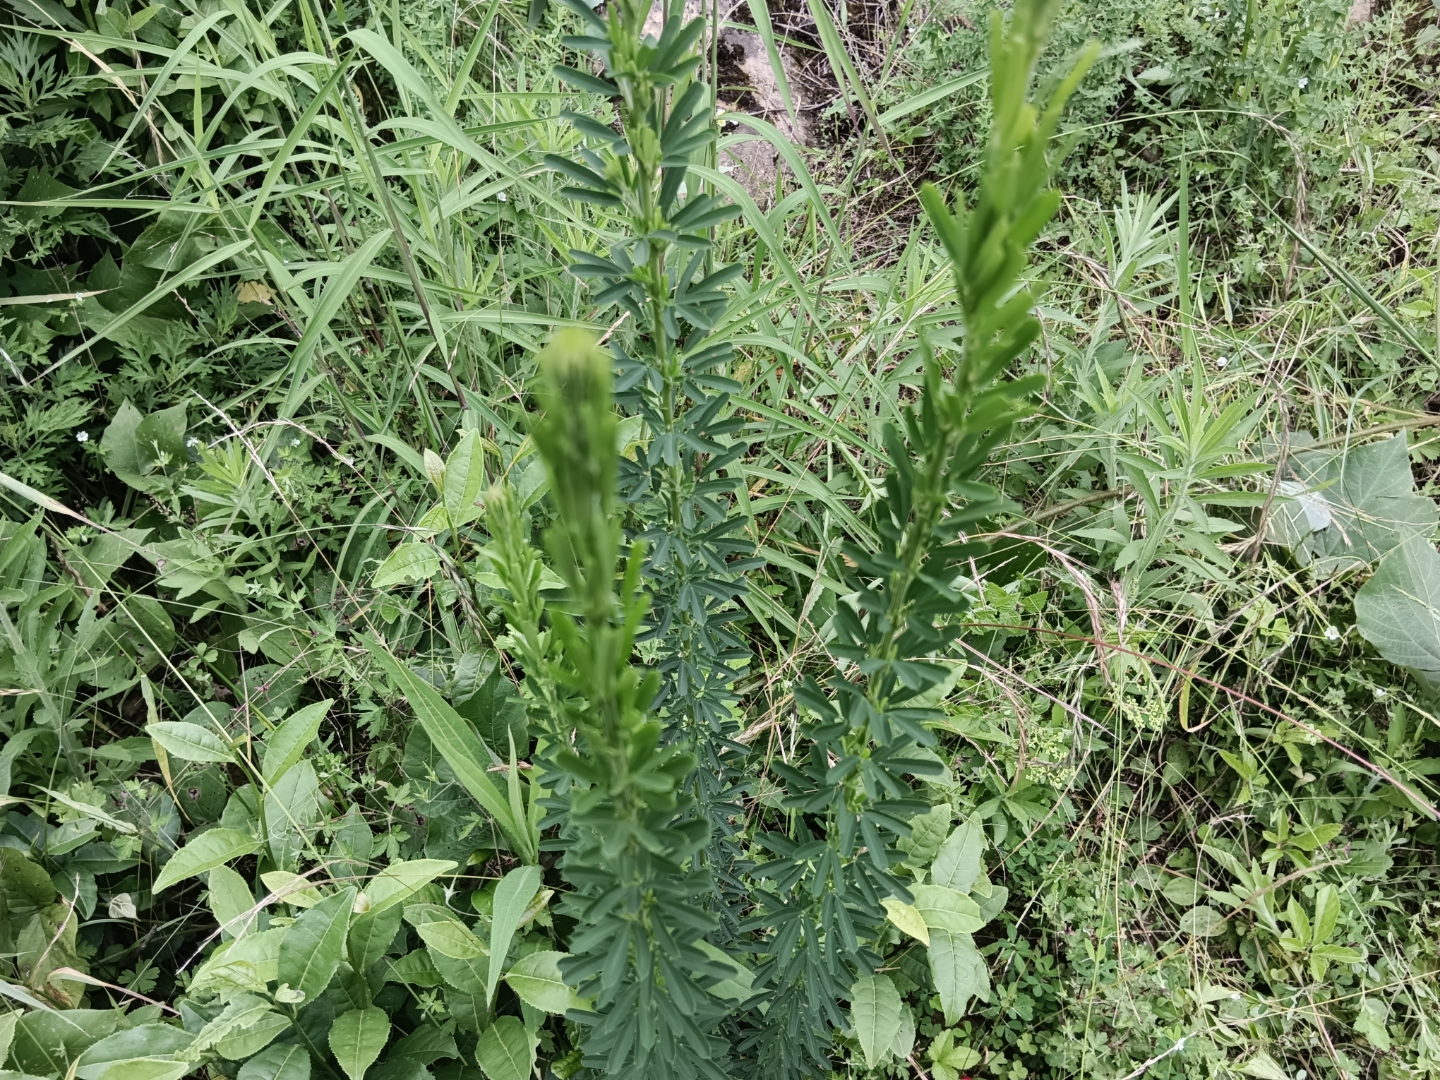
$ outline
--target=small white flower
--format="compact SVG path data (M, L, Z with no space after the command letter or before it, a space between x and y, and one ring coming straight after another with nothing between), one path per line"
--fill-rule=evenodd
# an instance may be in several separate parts
M506 191L500 191L497 195L498 201L503 202L508 201L508 197Z
M89 434L85 431L81 431L77 433L76 438L77 442L84 444L89 441Z
M1298 87L1303 90L1307 87L1308 83L1308 77L1301 77L1298 82Z
M299 447L301 444L301 439L297 437L291 440L291 447Z
M193 448L199 445L200 441L197 437L191 437L187 439L185 444L187 448Z
M1339 628L1333 625L1328 625L1324 631L1324 637L1330 641L1336 641L1340 639L1341 635Z
M1376 687L1373 690L1374 699L1378 701L1387 698L1387 692L1384 688Z
M1221 356L1215 361L1217 368L1223 369L1228 366L1229 360L1229 356Z

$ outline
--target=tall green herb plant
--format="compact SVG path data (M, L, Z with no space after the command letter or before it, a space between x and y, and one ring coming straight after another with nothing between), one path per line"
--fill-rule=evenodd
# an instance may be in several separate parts
M651 435L621 464L620 487L629 515L629 530L649 547L644 577L653 605L639 640L651 642L661 680L657 704L673 737L688 738L704 760L700 790L707 806L725 794L727 770L722 762L736 698L732 688L750 652L729 625L744 612L734 603L753 547L735 534L745 520L733 511L734 480L725 471L746 449L729 398L741 387L724 373L734 353L730 342L709 336L728 304L722 288L742 273L738 265L714 267L710 228L737 215L738 209L686 180L691 162L715 141L710 87L696 78L704 20L670 16L657 39L642 36L650 5L634 1L612 4L603 20L581 0L571 0L587 33L565 39L567 45L602 58L604 77L563 66L556 73L572 85L614 99L620 131L585 115L565 113L584 139L573 160L550 154L546 163L572 180L567 196L614 210L624 232L605 254L572 250L572 273L591 282L599 310L618 307L622 317L609 346L618 368L617 397L623 408L643 419Z
M985 547L973 536L1005 506L1000 493L979 478L989 455L1028 411L1044 377L1006 378L1010 367L1039 335L1031 294L1023 281L1031 243L1060 206L1060 194L1048 188L1048 146L1065 102L1098 52L1089 48L1041 107L1028 100L1029 85L1057 3L1052 0L1023 0L1005 23L997 12L991 23L993 120L974 203L950 213L939 191L926 184L921 198L954 266L956 317L965 329L958 350L942 353L922 339L924 392L883 436L891 464L877 521L880 544L874 551L846 544L854 598L835 607L834 668L825 680L806 679L794 692L807 717L803 753L771 767L784 781L786 818L759 839L773 858L758 868L760 910L747 926L766 935L766 957L755 983L765 991L757 1001L747 1045L757 1073L783 1064L791 1075L823 1068L831 1029L846 1023L836 1001L859 998L865 979L881 961L876 945L885 923L887 897L908 903L916 898L891 869L905 857L895 844L909 836L909 819L928 805L914 796L913 780L943 773L927 723L940 715L920 700L947 672L929 659L944 654L967 602L956 583ZM977 929L983 920L957 900L956 922Z
M560 971L593 1005L569 1014L588 1029L583 1063L610 1076L725 1076L726 1046L711 1034L726 1009L708 989L731 973L698 944L716 922L699 907L699 897L709 889L709 875L694 864L710 833L686 792L696 758L666 735L654 708L662 677L633 663L636 636L652 605L640 586L647 555L643 543L624 544L617 511L617 422L611 390L610 358L582 331L565 331L540 355L540 400L546 413L533 434L550 476L558 518L546 543L583 619L552 607L547 642L532 647L533 676L545 683L558 726L541 752L561 781L563 872L574 888L562 909L579 923ZM513 599L525 589L522 565L538 565L524 554L513 499L501 493L494 511L500 553L511 556L501 574ZM511 602L523 638L541 638L526 614L534 601Z

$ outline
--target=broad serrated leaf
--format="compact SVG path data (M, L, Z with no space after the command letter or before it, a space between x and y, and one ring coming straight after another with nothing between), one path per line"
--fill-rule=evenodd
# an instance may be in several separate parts
M243 1060L261 1051L282 1034L291 1029L290 1018L278 1012L266 1010L252 1023L235 1029L215 1043L215 1050L223 1057L236 1061Z
M1187 908L1197 903L1204 891L1195 879L1183 874L1176 876L1167 876L1164 886L1161 891L1166 898L1178 906Z
M373 1006L368 1009L347 1011L337 1018L330 1029L328 1042L337 1062L350 1080L362 1080L366 1071L377 1059L389 1039L390 1023L388 1016L379 1008Z
M1220 913L1207 905L1198 905L1181 914L1178 922L1180 931L1186 934L1197 936L1214 936L1223 932L1225 925L1225 919Z
M247 1061L240 1068L236 1080L309 1080L311 1073L310 1053L303 1047L297 1044L288 1044L268 1047Z
M954 811L950 803L944 802L933 807L926 813L910 818L911 835L899 841L897 846L906 853L906 863L917 868L928 867L935 859L948 834Z
M264 795L269 847L280 869L293 870L309 842L320 813L318 777L311 762L302 760L292 768L288 769Z
M882 905L886 911L888 920L904 933L928 945L930 941L929 929L923 916L917 908L894 897L882 900Z
M356 889L351 887L324 899L318 904L302 913L288 929L280 945L278 980L304 995L302 1002L313 1001L321 995L338 969L345 952L345 940Z
M18 1018L17 1014L11 1012L0 1016L0 1064L4 1063L8 1057L10 1048Z
M488 957L479 957L471 959L460 959L448 957L428 945L426 951L434 968L448 985L465 994L475 996L482 1014L488 1012L488 999L486 995L486 983L489 967Z
M261 881L277 901L287 903L300 908L312 908L323 900L322 895L309 879L299 874L288 871L268 871L261 875Z
M1317 573L1327 575L1371 563L1413 540L1423 541L1434 534L1438 512L1433 500L1415 493L1406 433L1402 432L1387 440L1330 451L1298 451L1290 458L1290 469L1310 502L1323 504L1323 514L1309 506L1303 523L1296 522L1307 534L1302 541ZM1302 527L1323 522L1323 527L1313 529Z
M200 968L191 984L192 993L212 988L226 994L237 990L265 992L267 982L277 979L279 946L285 932L284 928L273 928L265 931L253 932L238 940L222 944Z
M535 1049L531 1037L520 1020L512 1016L500 1016L481 1035L475 1051L476 1060L489 1080L529 1080L535 1064Z
M941 885L922 885L910 886L916 908L931 931L944 930L954 933L972 933L985 924L978 905L968 896L954 889Z
M438 920L416 925L416 932L426 945L442 955L453 959L470 960L488 955L485 946L469 929L458 922L447 920Z
M384 589L399 585L408 585L431 580L440 570L440 560L433 546L429 543L412 541L399 544L385 560L377 570L371 585L377 589Z
M452 525L457 528L478 516L479 512L476 502L485 485L484 453L483 444L477 431L466 431L446 461L443 488L443 503Z
M1263 1080L1290 1080L1290 1076L1266 1051L1258 1051L1239 1069L1243 1074Z
M292 767L299 761L305 749L317 735L320 727L334 699L327 699L301 709L288 718L266 737L264 750L262 754L262 776L267 784L273 785Z
M559 962L569 954L552 951L542 951L528 954L520 959L504 976L506 982L525 1003L546 1013L563 1015L571 1009L583 1007L584 1002L564 980L560 973Z
M1310 829L1296 832L1291 835L1288 842L1293 846L1308 852L1329 843L1337 837L1343 829L1339 823L1329 823Z
M889 1056L901 1028L901 1014L903 1003L898 991L887 975L869 975L861 977L851 988L851 1026L860 1045L868 1068L875 1068Z
M187 761L207 763L227 763L233 760L233 753L218 736L200 725L181 721L163 721L147 725L146 731L167 753Z
M230 829L214 828L192 839L171 857L157 876L151 890L157 894L176 883L258 850L261 844L247 835Z
M347 947L351 965L359 972L366 972L383 958L399 928L402 914L401 907L397 904L389 906L377 912L373 910L353 917L347 937Z
M81 1080L177 1080L197 1068L197 1064L168 1058L140 1057L105 1063L101 1066L78 1070L76 1074Z
M898 1027L895 1038L891 1045L891 1051L897 1059L903 1061L911 1055L914 1049L916 1034L916 1029L914 1016L909 1006L902 1002Z
M943 930L932 930L929 953L933 979L940 997L947 1024L956 1024L963 1017L970 997L989 1000L989 975L984 959L975 947L969 933L953 933Z
M114 1032L120 1017L115 1009L93 1010L79 1009L53 1010L38 1002L39 1009L19 1016L13 1033L9 1062L22 1071L41 1076L65 1076L71 1062L76 1060L85 1050Z
M980 827L972 822L966 821L954 829L942 845L934 860L931 872L931 879L934 884L958 890L963 893L969 892L981 870L984 845L984 838Z
M458 866L453 860L422 859L392 863L378 873L366 883L364 892L369 904L366 914L373 916L401 902L422 888L436 877L453 872Z
M78 1059L75 1075L82 1080L174 1080L197 1067L196 1063L177 1061L174 1056L194 1043L194 1036L182 1028L164 1024L145 1024L116 1032L90 1046Z
M221 865L209 871L208 883L210 908L221 928L223 936L228 939L242 937L253 928L258 917L258 908L250 887L239 873L227 866Z
M1440 556L1427 539L1416 538L1391 551L1382 561L1378 570L1355 596L1354 607L1359 631L1387 661L1412 670L1433 689L1440 686Z

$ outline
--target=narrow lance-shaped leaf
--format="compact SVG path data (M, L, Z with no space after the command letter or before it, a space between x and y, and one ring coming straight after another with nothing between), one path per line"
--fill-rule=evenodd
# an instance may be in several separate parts
M515 821L507 800L487 774L490 756L483 744L466 722L440 695L436 690L391 657L380 642L367 638L364 643L375 661L406 697L427 735L466 789L495 820L522 858L533 860L537 855L524 821Z
M232 860L252 853L259 849L260 843L247 835L231 829L214 828L193 839L171 857L154 881L152 892L157 894L177 882L224 864Z
M541 884L540 867L531 865L517 868L509 872L497 885L494 899L489 971L487 982L487 1001L493 1002L494 995L513 936Z
M147 725L146 732L169 753L186 761L206 763L228 763L234 758L231 750L217 735L196 724L180 721L162 721Z
M293 766L299 761L305 749L315 738L334 699L327 699L297 711L283 722L267 737L262 757L262 775L267 784L274 784Z

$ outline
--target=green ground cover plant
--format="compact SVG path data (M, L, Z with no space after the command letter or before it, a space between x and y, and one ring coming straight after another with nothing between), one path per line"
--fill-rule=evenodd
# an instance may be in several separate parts
M1217 3L1200 0L703 7L610 3L7 0L0 65L0 1080L520 1080L555 1077L1422 1078L1440 1075L1436 887L1440 567L1432 394L1437 389L1435 61L1440 15L1428 1ZM735 105L717 22L770 57L786 115L817 113L804 139ZM730 152L750 140L780 160L772 184L741 175Z

